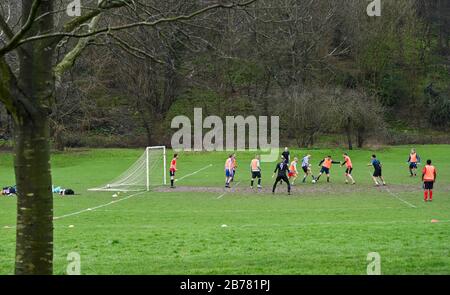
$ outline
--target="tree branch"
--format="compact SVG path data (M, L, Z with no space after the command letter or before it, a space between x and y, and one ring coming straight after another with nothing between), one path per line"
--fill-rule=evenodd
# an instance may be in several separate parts
M21 28L18 33L16 33L4 47L0 48L0 57L4 56L7 53L11 51L17 47L22 39L32 26L36 17L38 11L41 4L42 0L34 0L32 4L28 18L24 25Z
M153 27L160 24L191 19L210 10L221 8L229 9L237 7L245 7L259 0L250 0L243 3L221 4L212 5L196 11L190 14L158 19L158 20L151 22L141 21L143 22L137 22L125 25L111 27L107 27L87 33L79 34L69 33L72 31L78 26L101 12L96 10L85 16L79 18L65 25L65 32L57 32L35 36L24 39L17 43L17 47L26 43L44 39L53 38L73 37L74 38L84 38L104 33L129 29L141 26Z
M0 29L4 32L6 37L10 40L14 37L14 34L12 30L9 26L6 21L2 15L0 15Z
M32 118L37 118L38 111L20 90L15 76L8 64L6 62L4 57L0 57L0 100L11 114L16 121L18 120L19 116L18 109L17 107L19 104L23 106L25 110L29 113Z
M54 68L55 80L59 81L67 70L73 66L77 58L81 55L82 51L86 48L91 38L87 37L89 38L84 38L80 39L75 47L68 53L64 57ZM98 24L101 15L97 15L90 21L88 32L93 31Z
M110 37L117 41L117 45L125 51L130 54L140 59L144 59L143 58L143 57L138 55L139 54L143 55L145 57L144 58L148 58L159 64L165 64L165 63L154 56L145 51L138 48L132 46L125 41L116 36L112 34L108 34Z

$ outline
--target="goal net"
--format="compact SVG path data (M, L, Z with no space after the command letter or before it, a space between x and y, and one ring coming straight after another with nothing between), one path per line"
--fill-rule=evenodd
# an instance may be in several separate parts
M166 150L165 146L156 146L154 147L147 147L145 151L139 159L124 172L116 178L103 186L89 189L89 191L133 191L150 190L151 186L166 185Z

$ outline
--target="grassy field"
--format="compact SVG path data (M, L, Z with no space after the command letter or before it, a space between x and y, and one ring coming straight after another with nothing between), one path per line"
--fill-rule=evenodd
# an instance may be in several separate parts
M366 256L370 251L381 254L382 274L450 274L450 145L435 146L415 146L423 160L432 158L439 174L432 203L424 203L420 179L409 177L406 161L410 147L394 147L375 151L384 165L384 173L388 186L384 188L375 188L370 177L373 168L366 166L373 151L359 150L351 152L357 184L353 186L343 184L344 169L335 164L331 170L332 182L328 184L324 178L317 184L296 184L293 195L287 196L285 185L281 186L275 196L265 191L258 193L250 191L248 167L252 153L238 153L238 171L234 188L227 192L223 188L223 166L226 153L181 153L178 165L178 178L190 174L212 164L213 165L179 181L177 189L170 191L163 189L137 194L123 194L112 203L112 192L88 192L87 188L104 184L122 172L142 154L143 150L77 150L53 155L53 181L55 185L73 188L79 195L72 197L55 196L55 244L54 273L65 274L67 253L75 251L80 253L82 274L365 274L367 266ZM13 274L16 203L15 197L0 197L0 274ZM2 153L0 157L0 181L3 186L14 184L11 153ZM329 153L341 161L342 150L290 151L294 156L309 152L313 155L314 173L318 171L317 162ZM266 162L263 166L263 185L267 188L272 185L271 177L275 164Z

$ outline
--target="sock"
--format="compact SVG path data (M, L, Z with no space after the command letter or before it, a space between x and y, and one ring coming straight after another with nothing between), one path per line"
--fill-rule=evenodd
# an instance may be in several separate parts
M428 198L428 192L426 189L424 192L424 200L426 201Z
M259 178L258 181L258 185L261 185L261 178Z
M251 186L252 188L254 184L254 180L251 180Z
M316 180L319 180L321 176L321 175L320 173Z
M327 177L327 182L330 182L330 177Z
M169 180L171 181L171 186L174 186L174 180L173 179Z
M432 200L433 196L433 191L431 190L429 191L430 195L430 202Z
M304 176L303 181L304 184L306 181L307 176Z

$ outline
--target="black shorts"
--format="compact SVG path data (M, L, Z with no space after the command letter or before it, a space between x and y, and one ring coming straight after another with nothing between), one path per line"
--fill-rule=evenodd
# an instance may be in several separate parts
M353 168L347 168L346 170L346 174L351 175L352 173Z
M175 175L175 171L169 171L169 175L172 177L176 176Z
M259 171L252 171L252 177L253 179L257 178L261 178L261 172Z
M302 168L305 174L308 173L308 168L310 167L306 166L303 166Z
M409 167L411 168L409 169L417 169L417 163L410 163Z
M425 181L423 184L423 188L426 190L432 190L434 185L434 182L430 181Z
M323 166L320 171L320 173L326 173L324 174L329 175L330 174L329 170L331 169L328 168Z
M373 174L374 177L381 177L382 175L382 169L375 169L374 173Z

